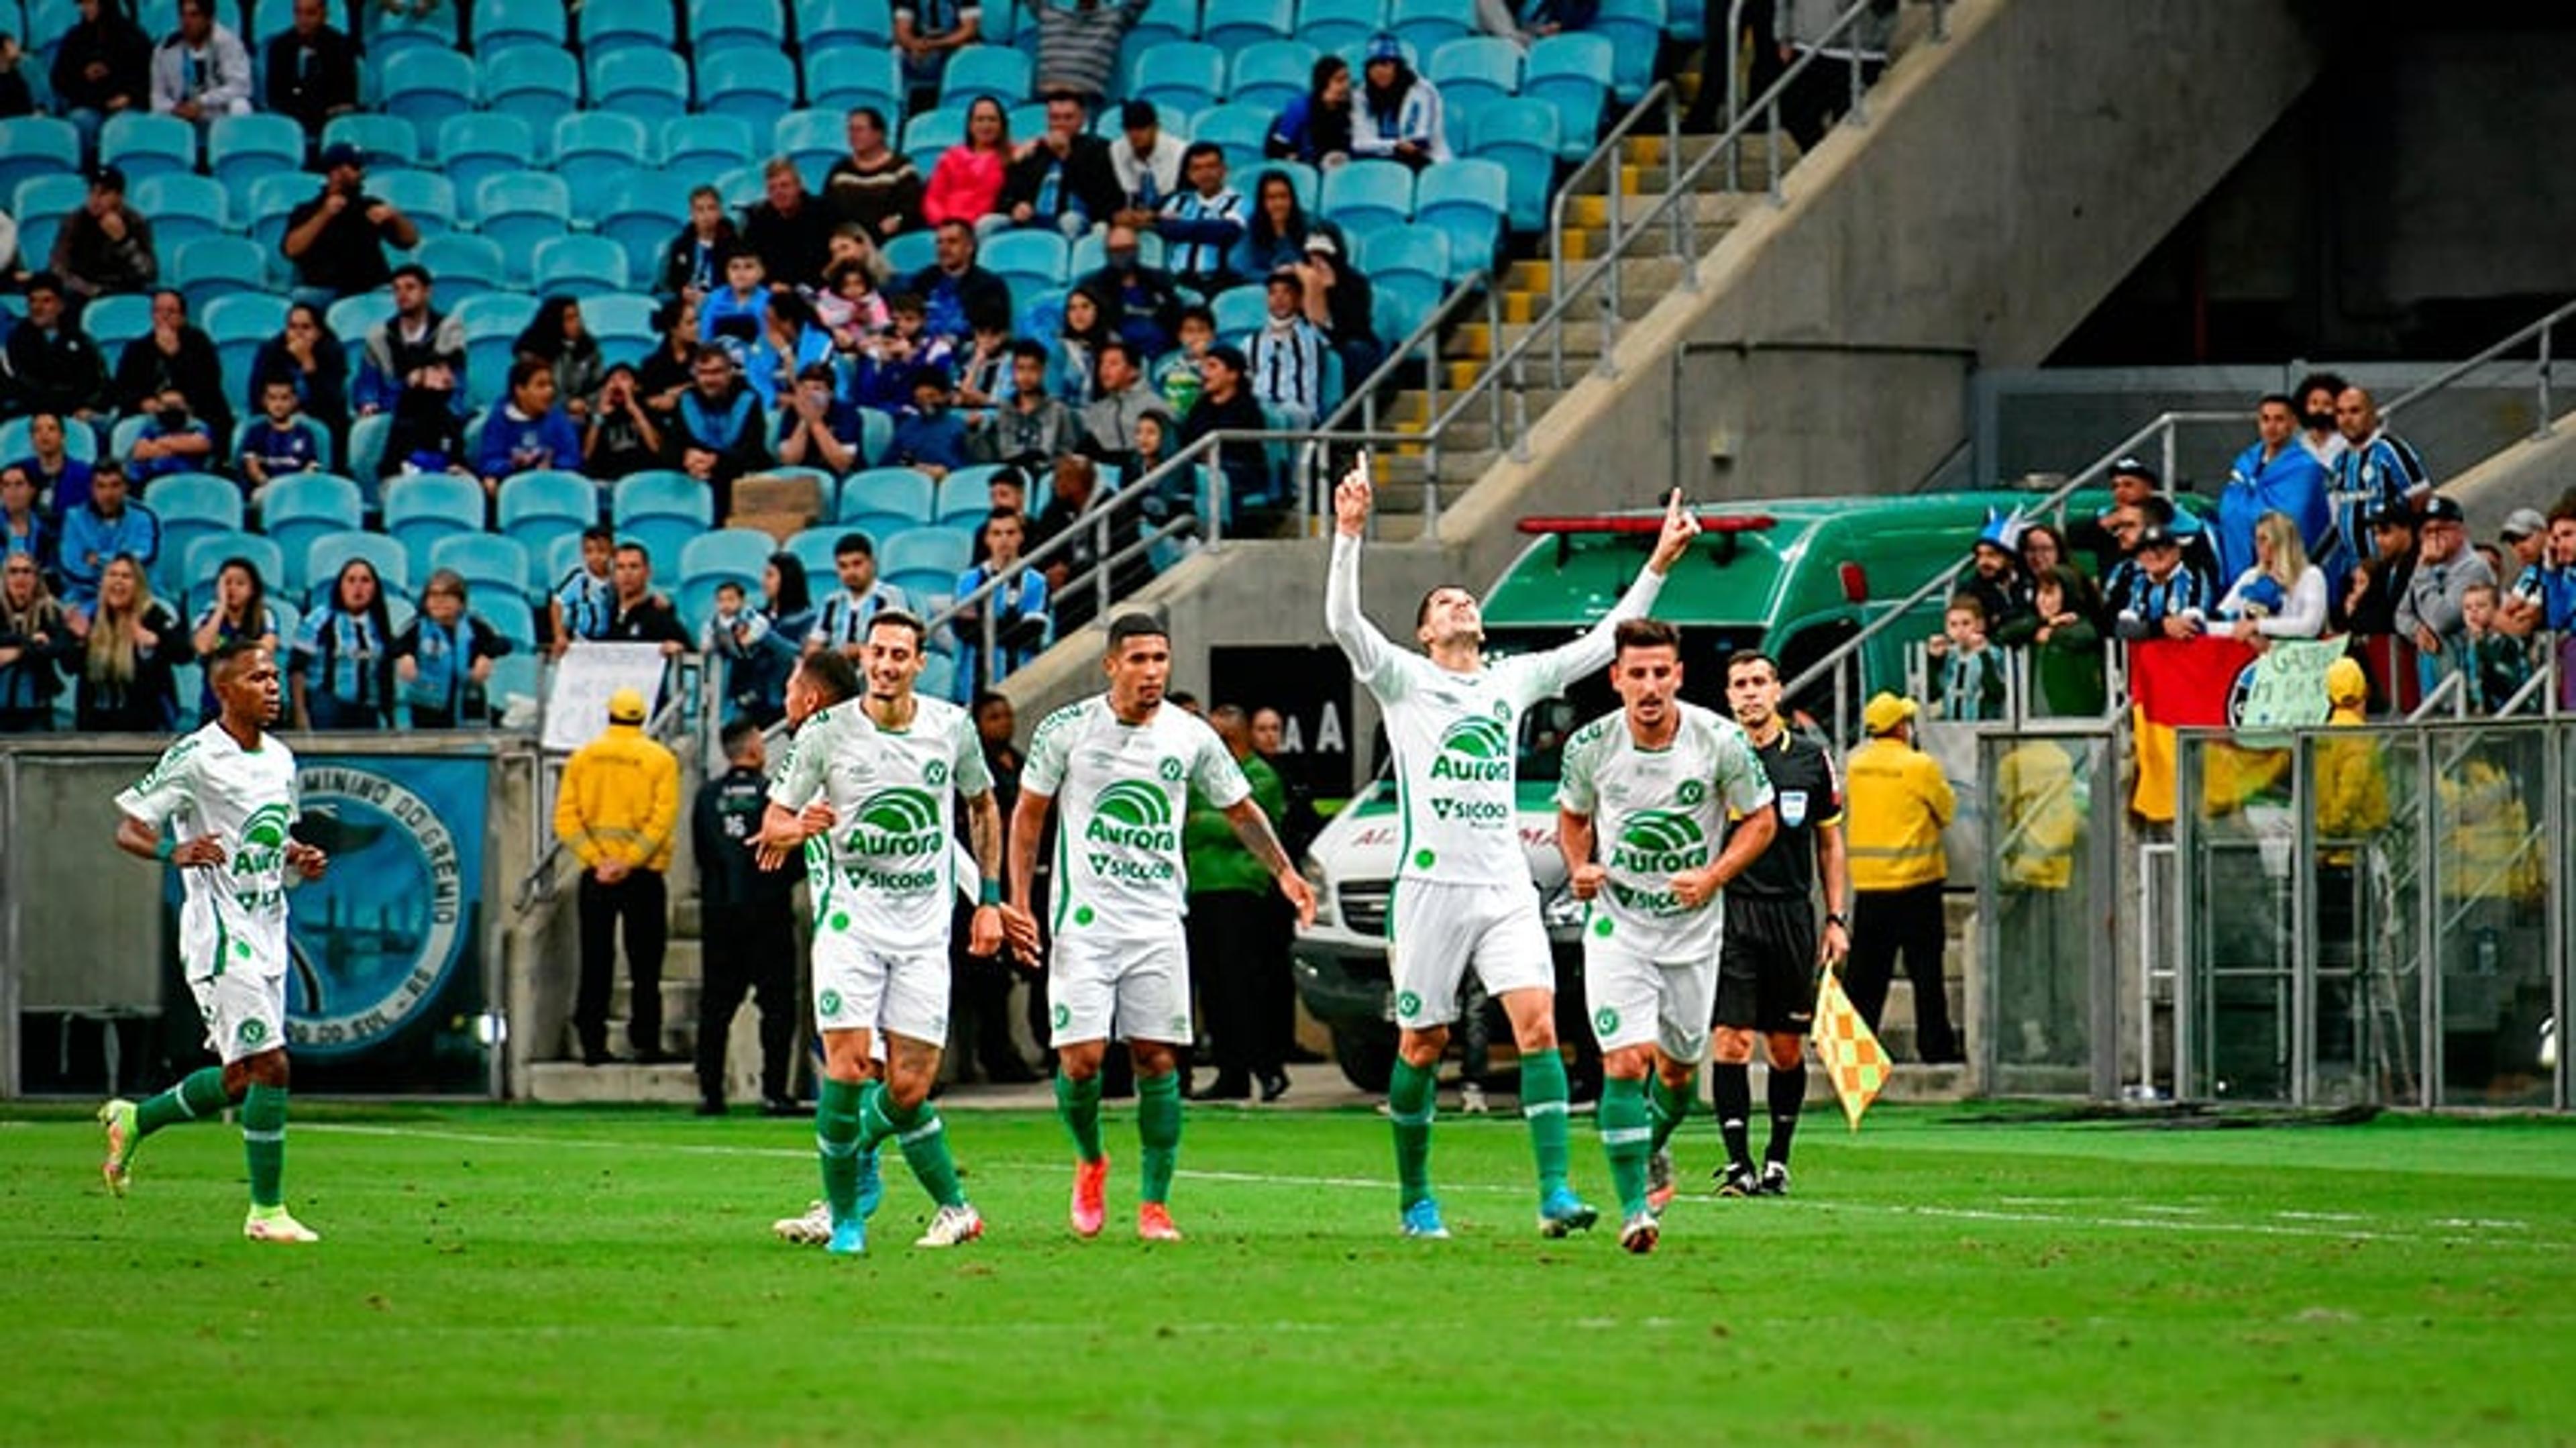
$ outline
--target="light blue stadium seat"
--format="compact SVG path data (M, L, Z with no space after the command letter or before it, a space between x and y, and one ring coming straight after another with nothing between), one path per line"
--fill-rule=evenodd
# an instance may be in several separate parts
M81 163L80 133L68 122L48 117L25 117L0 122L0 191L12 191L29 177L77 172Z
M481 61L479 86L483 105L492 112L514 116L526 121L532 129L550 125L558 116L578 106L581 90L580 65L568 51L551 46L526 43L487 56Z
M525 115L495 111L452 116L442 123L432 154L437 168L464 195L487 176L528 166L540 153L538 126ZM537 52L522 50L511 54L525 55Z
M922 671L915 682L915 690L920 696L944 699L952 698L957 687L956 674L959 666L952 654L934 651L925 654Z
M897 278L908 277L935 263L935 236L926 230L898 233L880 250Z
M1414 172L1403 164L1388 160L1356 160L1324 173L1321 210L1324 217L1350 231L1402 224L1410 218L1413 208Z
M894 425L893 419L884 412L871 408L864 408L860 410L861 432L858 457L864 466L875 466L881 464L890 449Z
M148 177L194 172L197 156L197 132L190 123L173 116L131 110L108 117L98 137L98 151L101 162L118 166L125 172L130 187Z
M600 490L596 484L580 474L562 471L537 471L518 474L503 481L497 501L500 533L523 546L529 563L528 585L532 598L541 599L560 579L563 571L553 568L553 549L564 540L577 542L578 534L600 520Z
M688 186L712 181L717 174L743 166L753 160L758 141L750 126L738 117L715 115L681 116L661 124L661 151L668 181L684 193ZM685 194L679 196L681 214L685 215Z
M257 62L264 54L266 40L291 27L294 0L255 0L251 7L252 25L241 37ZM340 24L340 17L333 17L332 23Z
M460 53L423 47L403 53L399 64L386 65L383 70L384 106L387 113L409 121L415 130L418 146L424 150L433 143L438 128L448 117L474 110L478 92L475 64Z
M263 290L268 286L267 253L243 236L207 236L185 241L168 250L163 275L165 283L180 288L193 314L218 297Z
M906 514L882 511L866 510L844 515L838 522L836 534L860 533L870 538L872 546L888 536L922 525L922 520ZM826 588L832 575L828 568L822 576L823 584L817 590L818 594Z
M398 13L378 4L361 7L369 57L381 67L399 58L408 58L415 50L455 51L460 45L459 25L465 7L456 3L441 3L419 14L419 7L405 6Z
M1007 125L1015 145L1041 135L1045 128L1045 107L1042 102L1028 101L1008 108Z
M1508 181L1507 223L1515 232L1534 233L1545 229L1560 140L1559 124L1556 109L1542 101L1518 99L1496 103L1475 114L1468 150L1474 155L1501 163L1506 169Z
M1391 347L1403 340L1433 314L1442 299L1445 289L1416 276L1404 275L1373 281L1373 329L1384 343Z
M585 326L607 346L607 338L630 336L642 339L647 351L656 337L650 321L660 302L650 295L629 291L586 298L582 303Z
M83 310L81 326L106 356L115 357L126 344L150 331L152 298L143 292L98 296Z
M510 701L518 699L541 703L545 692L544 678L548 661L532 647L518 649L495 660L486 687L486 696L497 709L509 707Z
M379 473L389 438L392 419L389 413L380 412L354 419L350 425L347 470L352 477L373 481Z
M913 115L903 123L900 148L926 173L944 152L964 140L965 106L962 102Z
M524 684L509 690L502 689L500 664L533 651L537 640L534 612L524 592L477 588L467 580L468 611L480 618L512 646L513 653L495 661L493 680L487 688L487 697L498 697L508 692L529 693Z
M1067 276L1077 281L1106 266L1106 239L1100 230L1095 230L1072 242L1067 269ZM1165 247L1159 235L1149 232L1138 235L1139 263L1150 268L1163 266Z
M512 354L512 345L536 314L537 298L523 293L497 292L461 300L452 311L465 334L468 352L466 393L469 405L479 412L503 395Z
M432 171L412 169L390 169L369 173L364 189L402 211L426 236L456 231L461 227L457 188L446 176Z
M762 578L769 556L777 550L777 544L768 532L755 529L725 528L691 537L682 549L679 559L680 588L676 600L680 617L694 635L713 615L715 588L728 581L739 585L751 600L760 599Z
M1448 237L1452 281L1462 279L1470 270L1492 264L1509 208L1509 174L1501 163L1478 157L1462 157L1424 172L1416 181L1415 223L1438 229Z
M843 112L815 107L786 113L778 119L773 134L774 153L785 156L798 166L809 187L818 190L831 164L847 154Z
M1007 106L1024 101L1031 93L1033 67L1028 57L1013 49L991 44L968 45L952 52L941 81L940 105L961 107L978 96L991 95Z
M1172 41L1140 50L1130 77L1128 95L1150 101L1165 112L1192 114L1215 105L1225 95L1226 53L1213 45L1194 41Z
M173 597L181 597L190 623L210 600L223 562L239 557L253 564L274 601L285 601L285 555L273 538L242 531L225 531L199 535L185 542L182 569L174 583ZM165 534L165 553L171 547ZM177 591L177 584L184 584L184 593Z
M1233 56L1231 85L1227 97L1229 104L1256 108L1273 117L1296 97L1305 94L1310 84L1313 66L1321 53L1314 44L1300 39L1262 40L1239 48ZM1192 140L1206 140L1204 116L1192 131Z
M688 68L679 56L668 50L625 48L591 58L588 64L589 93L593 107L630 114L651 123L661 123L686 114L690 97Z
M445 310L466 297L503 290L508 286L507 263L500 245L487 237L459 233L428 238L416 249L412 258L428 269L434 279L436 304Z
M1264 160L1253 170L1255 180L1261 171L1278 171L1288 180L1300 207L1311 215L1320 214L1321 175L1315 166L1292 160Z
M520 48L541 47L560 51L567 41L566 7L557 0L475 0L472 13L472 33L477 54L489 58Z
M711 181L729 210L742 211L760 203L765 198L765 179L759 167L747 165L715 176Z
M25 177L10 189L10 213L20 224L19 254L38 264L49 254L54 225L85 204L89 190L87 178L68 166L61 171ZM29 228L40 222L46 225L42 246L31 236Z
M543 296L559 293L588 298L624 292L630 284L627 254L613 239L576 233L538 243L532 258L532 289Z
M873 47L881 50L890 45L893 37L891 7L887 0L797 0L794 9L798 37L809 57L823 49Z
M940 480L931 521L939 525L979 527L990 512L988 481L991 469L986 468L955 470Z
M132 184L128 193L131 204L152 221L156 247L174 247L196 238L223 235L230 229L226 191L220 184L208 178L182 172L154 174Z
M1479 33L1474 0L1390 0L1387 28L1408 45L1417 57L1431 55L1445 42Z
M17 417L0 423L0 457L12 460L24 458L33 452L30 437L31 418ZM85 463L95 462L98 454L98 444L95 431L89 428L66 429L65 445L67 454Z
M614 111L591 110L564 114L551 122L549 152L558 175L597 165L638 166L649 164L657 152L650 127L636 116Z
M406 602L414 597L414 582L408 555L401 543L387 534L358 530L321 533L304 546L303 585L293 592L309 606L318 606L335 585L338 573L352 560L363 559L373 567L389 603L398 598Z
M325 308L325 326L336 336L342 338L349 350L354 364L369 330L388 319L396 308L391 292L388 288L341 298ZM442 309L447 309L450 304L442 303Z
M606 230L599 222L617 204L625 199L639 181L658 182L667 190L668 183L655 168L630 161L612 162L595 160L569 166L558 165L557 172L568 182L576 224L587 220L595 230ZM685 190L677 193L678 204L685 208Z
M226 188L235 215L248 219L251 185L261 176L299 171L303 163L306 139L299 125L290 118L269 113L219 117L210 126L207 143L208 172Z
M702 62L708 57L738 49L750 49L777 57L783 51L787 37L785 19L778 0L690 0L688 8L688 30L694 52Z
M1615 60L1611 41L1598 34L1570 32L1540 38L1531 48L1521 93L1524 98L1545 101L1558 111L1561 130L1559 159L1579 163L1593 148L1602 122Z
M276 259L283 272L284 262L278 252L291 211L321 190L319 179L298 170L258 176L250 183L248 210L239 214L249 238Z
M706 484L676 472L644 472L620 480L613 495L616 531L621 542L633 541L647 548L657 585L676 585L680 555L688 540L709 530L713 523L712 495Z
M523 606L531 600L533 570L527 547L515 538L499 534L479 532L457 532L433 539L428 556L429 570L448 569L466 580L475 608L484 609L488 599L503 596L520 601Z
M361 112L334 117L324 126L323 144L349 144L360 148L369 172L368 189L373 190L377 171L386 168L407 168L417 166L435 132L435 125L425 136L414 124L398 116ZM318 190L318 186L310 183L301 189L306 196ZM463 108L442 111L440 118L463 113Z
M952 592L958 575L970 564L972 540L959 530L934 525L907 529L878 539L876 557L880 575L917 597Z
M541 171L516 171L488 177L474 191L474 212L478 230L486 237L500 244L515 273L529 266L538 243L565 235L568 230L571 205L570 187L560 177Z
M317 472L287 476L272 483L262 502L262 532L284 549L289 568L284 583L290 595L301 595L311 578L303 569L310 543L325 534L360 528L363 520L363 498L359 485L349 477Z
M384 490L383 518L386 532L404 547L411 577L425 580L432 566L433 550L438 541L481 534L486 505L484 492L479 482L450 473L421 473L387 480Z
M624 49L639 48L671 51L676 40L673 7L665 0L587 0L578 17L578 32L585 55L593 59Z
M910 467L876 467L852 473L842 485L837 515L845 524L865 515L888 515L902 519L906 527L926 523L934 517L933 503L936 485L928 475Z
M657 279L663 250L686 219L686 192L645 172L624 176L603 197L593 215L597 232L618 243L627 254L630 277L653 283Z
M1619 104L1626 107L1641 100L1654 79L1654 64L1669 21L1666 0L1602 0L1597 15L1589 30L1610 42L1614 61L1611 89Z
M1286 38L1294 32L1294 0L1207 0L1202 21L1200 39L1232 55L1256 44Z
M797 78L793 64L777 50L739 46L699 57L695 74L699 108L707 114L730 116L744 121L758 137L772 134L779 118L796 106Z
M805 92L810 106L840 114L858 105L874 105L887 117L890 129L899 119L904 106L905 90L898 64L883 40L872 44L836 44L820 50L809 42L805 57L804 76Z
M1265 285L1255 284L1237 285L1220 293L1209 302L1220 338L1238 342L1244 335L1259 330L1266 322L1268 305Z
M203 473L181 473L153 479L144 490L144 502L159 518L161 533L160 550L153 569L153 586L165 597L182 597L189 578L186 562L188 547L199 538L238 532L244 527L243 491L230 480Z
M1239 187L1246 186L1266 162L1264 147L1276 111L1246 102L1230 102L1201 111L1192 124L1191 141L1218 145L1226 155L1230 179ZM1301 77L1297 87L1302 94L1306 81Z
M251 368L260 345L282 329L287 309L286 299L272 294L248 292L211 298L202 308L192 308L192 313L215 346L223 371L226 396L237 401L246 401Z
M1463 99L1471 103L1502 99L1520 92L1523 54L1517 42L1490 35L1473 35L1444 42L1430 52L1425 73L1439 90L1445 104Z
M1416 276L1436 287L1445 287L1453 273L1448 234L1437 228L1419 223L1382 227L1367 233L1357 241L1358 267L1374 286L1394 276Z
M1122 62L1129 63L1144 50L1160 44L1198 40L1200 34L1201 20L1199 0L1150 0L1124 39ZM1123 67L1119 74L1129 73Z
M1023 283L1040 288L1062 285L1065 281L1070 246L1060 234L1036 229L1003 232L987 239L979 249L978 264L1010 281L1015 296L1021 292Z
M791 554L804 564L812 591L818 594L832 586L834 575L834 551L838 539L845 530L835 523L801 529L787 539L781 550Z

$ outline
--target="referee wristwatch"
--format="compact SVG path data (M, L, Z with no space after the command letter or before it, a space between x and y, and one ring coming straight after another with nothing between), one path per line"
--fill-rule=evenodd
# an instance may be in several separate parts
M1845 915L1839 912L1828 912L1824 919L1827 926L1849 928L1849 920Z

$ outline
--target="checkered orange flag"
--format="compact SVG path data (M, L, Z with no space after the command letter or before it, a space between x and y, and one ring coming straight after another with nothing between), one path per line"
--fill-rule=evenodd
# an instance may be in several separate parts
M1891 1076L1891 1063L1880 1043L1843 990L1833 969L1821 972L1811 1034L1817 1052L1828 1073L1851 1129L1857 1131L1861 1118Z

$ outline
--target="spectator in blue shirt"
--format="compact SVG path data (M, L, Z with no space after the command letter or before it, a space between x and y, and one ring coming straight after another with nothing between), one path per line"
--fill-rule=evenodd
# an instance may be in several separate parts
M934 366L917 369L912 378L913 405L898 418L886 459L887 465L911 466L937 479L968 464L968 441L966 424L951 408L950 379L944 368Z
M559 658L573 641L605 639L615 614L612 568L615 545L615 530L601 523L585 528L580 537L580 562L553 588L548 603L550 654Z
M451 569L434 570L422 590L419 614L394 637L391 647L394 671L414 729L446 729L482 726L490 722L486 691L495 659L511 652L511 644L481 617L468 612L468 591L464 579Z
M126 471L112 460L102 460L92 475L89 501L65 513L57 567L64 583L63 600L73 612L86 615L96 603L99 581L107 565L119 556L131 556L148 570L158 553L161 529L156 515L144 505L129 500Z
M1353 138L1352 107L1353 84L1349 63L1338 55L1320 56L1312 68L1308 93L1292 99L1273 124L1265 140L1264 153L1273 159L1292 159L1322 168L1348 161Z
M261 386L262 416L242 430L236 461L243 480L249 486L251 503L257 507L269 484L282 474L319 470L322 460L312 427L302 415L294 382L284 377L273 377Z
M13 552L0 559L0 735L52 729L55 703L63 686L63 670L81 655L83 642L73 631L62 607L52 596L34 558Z
M2300 442L2297 410L2290 397L2272 393L2258 403L2258 441L2236 457L2226 486L2219 496L2215 537L2219 579L2233 580L2255 565L2255 529L2263 513L2283 512L2296 524L2304 547L2315 557L2325 557L2333 547L2334 524L2327 471Z
M0 468L0 558L27 557L41 570L52 568L54 533L36 504L36 486L24 466L12 464Z
M983 602L963 603L991 580L1013 574L1021 556L1028 521L1015 511L996 507L978 533L983 560L959 574L954 596L961 601L952 625L959 643L963 666L957 670L954 699L964 703L1035 657L1047 644L1052 629L1046 573L1038 568L1021 569ZM985 621L989 611L994 632L995 656L990 678L985 678Z
M211 428L203 421L191 415L186 397L175 388L160 392L126 460L129 479L137 485L156 477L203 470L215 460L215 439Z
M556 380L549 363L524 356L513 362L508 377L509 397L496 403L486 418L479 442L476 468L488 496L495 496L502 480L522 472L555 469L578 471L582 463L581 438L570 418L556 403Z
M25 471L37 488L38 505L50 520L58 521L71 509L89 501L92 466L69 454L63 421L53 413L37 413L30 418L29 433L32 454L11 464Z
M679 400L671 445L679 455L682 471L711 485L718 519L729 514L732 480L766 462L766 415L756 394L740 377L737 365L723 349L703 343L692 360L692 384Z
M758 254L744 250L732 253L725 261L725 286L706 295L699 303L699 340L719 343L729 340L746 351L766 329L772 294L766 285L766 271ZM723 325L729 318L748 318L748 325Z
M1223 150L1211 142L1192 144L1184 154L1183 168L1186 190L1167 201L1155 227L1166 243L1166 259L1175 276L1211 295L1235 279L1230 257L1245 233L1247 205L1239 192L1228 186Z
M863 452L864 427L859 409L835 395L835 375L828 361L807 364L800 373L793 393L779 410L774 449L778 461L786 466L819 468L837 475L852 472L865 464Z
M774 294L761 332L742 354L744 376L764 408L776 408L792 397L796 381L809 366L822 365L829 369L836 353L830 332L821 326L811 302L794 291Z
M380 579L373 565L361 557L344 562L327 595L303 620L292 649L290 679L294 718L298 729L373 730L386 727L391 701L391 631Z

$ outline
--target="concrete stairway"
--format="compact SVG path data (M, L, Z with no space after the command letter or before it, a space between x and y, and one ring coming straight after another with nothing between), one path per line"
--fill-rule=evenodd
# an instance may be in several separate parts
M660 984L663 1049L685 1058L674 1064L648 1065L624 1060L596 1067L582 1066L568 1029L554 1053L570 1058L536 1062L527 1070L527 1099L558 1104L646 1103L689 1104L699 1099L694 1069L686 1060L694 1050L703 970L698 907L694 897L674 900L672 930ZM747 1006L737 1013L727 1042L727 1097L731 1102L757 1104L759 1055L756 1011ZM607 1035L612 1051L624 1055L633 996L621 955L611 1000Z

